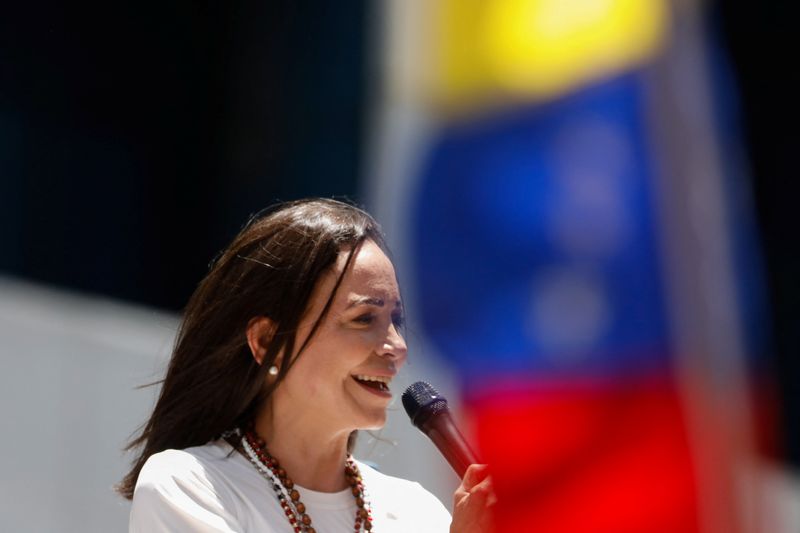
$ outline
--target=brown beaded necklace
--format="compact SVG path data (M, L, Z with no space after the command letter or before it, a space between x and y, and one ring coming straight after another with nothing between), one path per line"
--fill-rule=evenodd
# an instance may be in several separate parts
M265 442L252 430L246 430L242 438L241 443L247 457L260 473L271 483L279 503L295 533L315 533L310 516L307 514L305 505L300 501L300 494L294 487L293 482L275 458L271 456L267 450ZM357 466L352 457L348 455L344 469L346 478L349 484L356 503L357 510L355 515L354 532L372 531L372 519L370 507L367 501L363 481Z

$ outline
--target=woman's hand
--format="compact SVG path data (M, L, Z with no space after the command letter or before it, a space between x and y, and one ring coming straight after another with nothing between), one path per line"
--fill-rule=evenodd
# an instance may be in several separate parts
M487 465L480 465L474 464L469 466L460 485L456 490L454 494L453 518L450 529L450 533L487 533L493 531L491 511L490 507L494 505L496 501L488 471Z

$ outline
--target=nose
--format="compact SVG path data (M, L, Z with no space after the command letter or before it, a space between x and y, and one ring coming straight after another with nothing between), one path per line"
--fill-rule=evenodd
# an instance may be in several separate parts
M384 340L383 339L382 347L380 354L394 362L398 368L404 364L407 358L407 347L404 339L394 324L391 324Z

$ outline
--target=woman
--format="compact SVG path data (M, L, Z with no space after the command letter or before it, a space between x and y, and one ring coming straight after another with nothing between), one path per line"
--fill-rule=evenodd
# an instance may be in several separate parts
M416 483L381 474L349 456L357 430L382 428L391 396L391 381L408 357L402 335L403 309L395 274L377 223L362 210L334 200L312 199L284 204L248 224L214 264L189 301L155 411L131 446L143 449L118 491L132 500L130 531L323 531L486 531L488 524L487 507L493 502L484 467L473 464L455 494L453 520L438 500Z

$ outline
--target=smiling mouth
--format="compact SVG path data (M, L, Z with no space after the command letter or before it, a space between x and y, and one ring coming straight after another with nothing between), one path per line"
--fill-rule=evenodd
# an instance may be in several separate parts
M392 379L390 377L380 376L356 375L352 377L360 384L366 387L382 392L391 392L388 385Z

